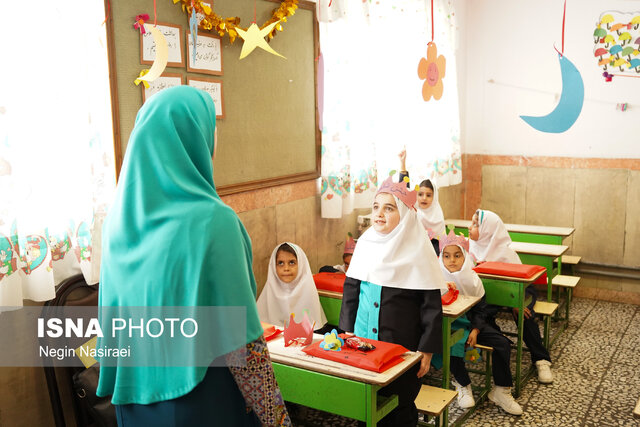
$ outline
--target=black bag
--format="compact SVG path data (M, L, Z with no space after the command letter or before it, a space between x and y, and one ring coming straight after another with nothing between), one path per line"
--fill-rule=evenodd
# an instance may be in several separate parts
M73 383L74 392L80 403L91 416L98 426L103 427L117 427L117 421L115 408L111 403L111 397L98 397L96 393L98 384L99 374L99 366L96 364L87 369L82 370L74 374L72 379Z

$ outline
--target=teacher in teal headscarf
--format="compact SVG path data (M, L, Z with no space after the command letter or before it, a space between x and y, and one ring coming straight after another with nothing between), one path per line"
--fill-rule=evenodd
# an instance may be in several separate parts
M234 350L247 346L246 367L166 366L101 366L98 396L112 395L120 425L184 426L189 425L291 425L274 376L256 307L256 285L252 270L252 255L250 238L235 212L221 201L214 185L212 160L215 156L215 106L209 94L191 87L181 86L161 91L146 102L138 113L125 156L114 201L103 227L100 291L100 305L104 307L224 306L246 308L246 336L227 335L216 345L210 361L219 356L238 354ZM194 341L192 353L201 352Z

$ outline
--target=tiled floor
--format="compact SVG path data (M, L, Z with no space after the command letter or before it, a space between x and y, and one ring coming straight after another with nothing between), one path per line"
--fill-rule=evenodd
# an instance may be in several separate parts
M640 419L634 418L632 412L640 395L640 306L578 298L574 298L571 309L571 322L568 328L556 341L551 351L553 363L554 383L549 385L538 384L535 378L528 382L518 400L524 411L523 415L518 417L509 415L489 401L485 401L467 421L465 425L474 426L640 426ZM301 407L292 407L292 418L295 426L359 426L356 421ZM497 320L504 331L515 330L514 323L506 316ZM463 413L454 402L450 407L450 421L453 421ZM526 351L522 366L529 366L530 358ZM474 383L479 384L480 378L472 376ZM511 358L515 358L514 350Z

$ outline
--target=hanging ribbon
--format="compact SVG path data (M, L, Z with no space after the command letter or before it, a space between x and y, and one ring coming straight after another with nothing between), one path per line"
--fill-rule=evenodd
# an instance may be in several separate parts
M140 14L135 17L135 22L134 27L135 29L139 29L141 34L145 34L147 32L146 31L144 27L145 21L149 20L149 15L147 14Z
M253 23L256 24L257 24L257 20L256 7L256 0L254 0L254 18Z
M157 26L157 19L156 4L156 0L154 0L154 27Z
M139 74L138 78L134 80L134 84L137 86L141 83L143 84L145 88L149 88L149 83L145 80L141 80L140 77L142 77L148 73L149 71L149 69L143 69Z
M434 4L433 0L431 0L431 41L433 44L434 38L434 13L433 4Z
M106 23L110 13L110 2L111 1L107 0L107 10L105 18L102 24L103 26Z
M566 0L564 2L563 18L562 23L562 33L561 38L562 48L561 46L562 51L561 52L556 49L554 44L554 49L558 52L560 56L563 56L564 52L564 42L565 28L566 8Z

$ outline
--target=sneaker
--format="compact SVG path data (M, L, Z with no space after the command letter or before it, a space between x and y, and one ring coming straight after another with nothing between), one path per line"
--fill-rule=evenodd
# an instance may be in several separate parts
M457 401L460 408L466 409L475 406L475 401L472 393L471 384L463 387L456 381L452 379L452 383L457 391Z
M535 364L537 369L538 377L538 381L544 384L548 384L553 382L553 375L550 368L551 362L544 360L538 360Z
M511 393L510 387L504 387L496 386L489 392L488 397L491 401L499 406L506 412L513 415L522 415L523 411L520 405L516 402Z

